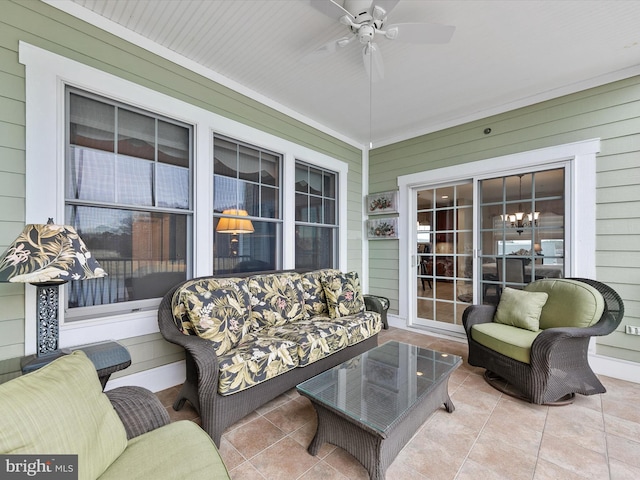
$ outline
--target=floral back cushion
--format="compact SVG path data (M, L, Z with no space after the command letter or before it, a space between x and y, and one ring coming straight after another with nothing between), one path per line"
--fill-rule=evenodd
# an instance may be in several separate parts
M329 314L330 318L338 318L359 313L365 310L365 305L361 290L359 278L357 272L349 272L326 275L323 284L326 297Z
M180 322L179 326L185 334L194 334L209 340L213 343L216 355L221 355L234 348L239 344L243 336L250 330L252 325L250 297L247 283L244 279L236 278L212 278L192 281L186 284L174 294L174 318Z
M248 283L251 299L252 316L258 330L266 326L271 327L279 326L300 320L305 316L303 300L303 287L299 273L278 273L272 274L257 275L249 278Z
M339 274L341 271L334 269L322 269L312 271L301 275L305 308L307 317L311 317L328 314L328 310L325 293L323 285L323 281L326 275L332 275Z

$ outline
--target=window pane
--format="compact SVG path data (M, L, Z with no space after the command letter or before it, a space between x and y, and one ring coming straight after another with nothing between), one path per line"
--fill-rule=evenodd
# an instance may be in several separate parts
M336 179L336 175L332 173L324 172L324 196L329 198L336 199L335 187Z
M69 307L91 306L161 297L175 284L186 279L186 273L188 216L184 215L80 206L66 206L66 222L75 228L93 255L108 275L104 278L82 281L68 282Z
M65 173L66 177L66 195L68 199L73 199L108 202L112 203L116 202L115 179L115 160L116 156L112 153L72 146L67 157Z
M237 191L239 182L233 178L214 176L214 211L217 213L221 213L225 210L238 208L237 203Z
M259 153L257 150L249 148L245 146L239 146L239 179L255 182L259 182Z
M158 161L162 163L187 168L190 166L190 132L188 128L166 122L159 119L158 124Z
M214 142L214 173L217 175L222 175L237 178L237 151L238 147L237 144L215 137Z
M215 218L213 255L214 259L214 274L247 271L257 271L274 269L278 267L277 260L278 245L282 243L278 240L281 236L281 223L251 220L254 229L253 233L236 234L222 233L215 231L221 218Z
M110 187L117 192L116 203L122 204L144 206L153 206L152 190L153 174L153 162L123 155L118 155L116 162L116 178L115 183Z
M295 199L296 204L295 207L295 221L308 222L308 215L309 211L308 206L308 195L296 194Z
M71 93L70 97L69 126L69 140L71 145L83 146L89 148L111 152L115 152L115 107L102 102L77 95Z
M313 168L309 168L309 193L315 195L322 195L323 191L322 189L323 185L323 177L322 172L318 170Z
M157 166L157 205L161 207L188 209L190 204L189 181L189 169L177 166L160 163Z
M247 211L250 216L260 216L260 198L259 191L260 193L259 185L242 181L238 182L239 194L239 208Z
M335 229L327 227L305 226L296 226L295 233L296 238L295 257L295 268L302 268L318 269L322 268L334 268L334 257Z
M265 186L261 186L261 217L266 218L279 218L278 197L278 189Z
M324 199L324 222L322 223L329 224L336 224L336 217L335 213L336 203L334 200Z
M151 117L119 108L118 111L118 153L135 157L151 160L155 160L155 119Z
M275 155L263 152L261 154L261 163L262 173L261 180L262 184L275 186L279 186L279 157Z
M314 196L309 196L309 222L318 223L323 223L322 206L322 199Z
M308 193L308 167L303 165L296 165L295 174L296 175L295 180L295 191L300 192Z

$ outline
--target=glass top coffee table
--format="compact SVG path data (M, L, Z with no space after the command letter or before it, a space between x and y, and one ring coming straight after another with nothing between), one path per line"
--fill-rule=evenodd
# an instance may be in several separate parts
M383 479L387 469L399 452L432 413L442 405L451 413L455 408L448 394L448 378L461 363L461 357L403 343L392 341L372 349L314 377L298 385L297 389L300 394L310 399L317 413L318 425L314 438L308 448L309 454L316 455L323 442L329 442L344 449L355 457L368 470L371 479Z

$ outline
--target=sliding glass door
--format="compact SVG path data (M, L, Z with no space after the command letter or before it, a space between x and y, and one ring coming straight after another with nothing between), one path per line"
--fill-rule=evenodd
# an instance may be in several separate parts
M558 278L564 276L565 258L565 167L495 177L479 178L445 186L418 186L411 190L415 207L416 270L412 273L417 281L408 283L415 285L415 325L453 331L461 331L463 311L472 303L496 304L505 287L520 288L534 280L547 277Z
M473 297L473 183L469 182L434 188L419 188L414 190L416 206L417 282L416 300L417 324L428 325L437 322L444 325L461 325L462 313Z

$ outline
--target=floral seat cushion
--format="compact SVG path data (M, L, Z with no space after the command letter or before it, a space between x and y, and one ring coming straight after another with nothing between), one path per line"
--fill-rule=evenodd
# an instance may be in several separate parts
M211 341L217 355L221 355L238 345L242 339L253 327L250 311L250 296L246 281L239 278L210 278L206 279L197 279L187 283L174 294L174 319L184 334L194 334Z
M326 357L348 346L348 333L346 328L338 323L334 322L330 319L325 319L311 318L269 329L267 334L279 338L285 338L297 344L298 348L299 366L304 366Z
M301 278L298 273L279 273L258 275L249 278L248 282L251 299L252 318L256 323L258 330L265 327L279 326L302 319L305 315L303 304L303 288Z
M259 333L251 333L246 335L242 342L235 348L218 357L219 363L219 371L218 392L222 395L228 395L251 387L257 384L296 368L299 364L297 343L286 339L273 337Z
M337 318L321 317L317 317L316 320L330 322L337 325L340 325L345 328L347 332L348 346L358 343L378 333L382 328L382 321L379 313L371 311L365 311L355 315L350 315Z

